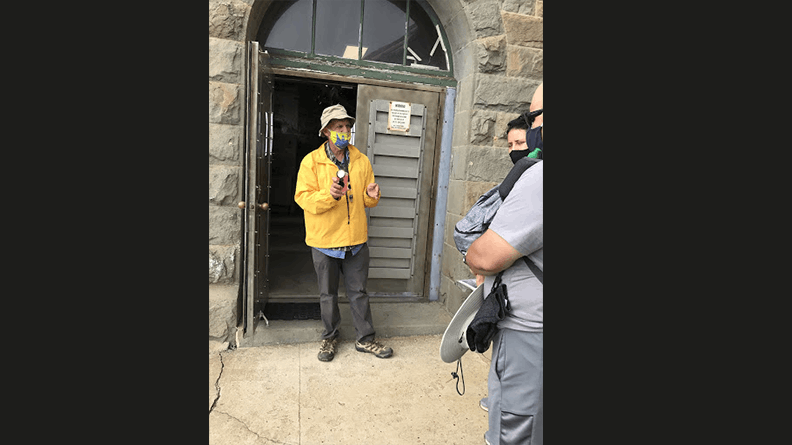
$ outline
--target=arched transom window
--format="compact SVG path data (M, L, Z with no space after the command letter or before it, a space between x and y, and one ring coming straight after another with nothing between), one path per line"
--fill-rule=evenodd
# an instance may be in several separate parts
M266 48L282 54L331 60L343 59L347 62L371 67L367 62L390 64L402 68L409 67L411 71L451 72L452 63L449 59L444 32L434 13L424 0L296 0L276 1L269 7L256 39Z

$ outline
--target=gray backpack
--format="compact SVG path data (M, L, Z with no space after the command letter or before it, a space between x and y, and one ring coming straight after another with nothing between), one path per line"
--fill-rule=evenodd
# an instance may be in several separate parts
M464 256L473 242L487 230L501 204L506 198L516 182L526 170L542 160L525 157L519 160L510 171L502 183L494 187L481 196L465 216L455 225L453 238L456 246L460 253ZM543 272L525 255L523 258L536 277L543 283Z

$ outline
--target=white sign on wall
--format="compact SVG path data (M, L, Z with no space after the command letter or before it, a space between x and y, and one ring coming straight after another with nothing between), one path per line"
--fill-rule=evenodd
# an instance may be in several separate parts
M405 102L390 101L388 117L388 130L393 131L402 131L406 132L409 131L411 108L411 103Z

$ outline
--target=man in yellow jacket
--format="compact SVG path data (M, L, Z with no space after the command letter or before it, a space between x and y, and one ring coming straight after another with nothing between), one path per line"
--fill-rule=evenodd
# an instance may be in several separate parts
M322 112L319 135L329 140L304 157L299 169L294 200L304 211L306 231L306 244L312 248L312 258L317 275L320 298L321 315L324 327L318 360L331 361L335 355L340 325L338 302L339 272L343 273L356 333L356 351L374 353L378 358L387 358L393 355L392 349L374 341L375 334L366 286L369 266L368 231L365 207L376 207L380 198L379 186L375 181L372 167L369 158L349 143L355 118L348 115L343 105L333 105Z

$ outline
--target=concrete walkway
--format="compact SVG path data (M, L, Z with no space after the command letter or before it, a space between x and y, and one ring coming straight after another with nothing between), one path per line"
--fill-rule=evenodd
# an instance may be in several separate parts
M382 359L354 350L354 343L348 340L341 342L332 362L318 362L319 342L259 346L209 353L209 443L213 445L278 444L310 445L319 444L369 445L426 444L484 444L483 436L487 428L487 413L477 405L486 394L491 349L483 354L469 352L462 357L466 390L464 397L457 394L451 373L457 365L444 363L439 356L440 335L378 338L384 345L394 348L393 358Z

